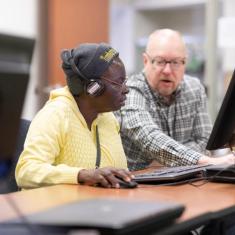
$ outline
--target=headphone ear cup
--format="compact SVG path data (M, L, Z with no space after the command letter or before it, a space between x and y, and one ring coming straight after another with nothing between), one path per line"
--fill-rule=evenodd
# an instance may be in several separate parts
M86 86L86 92L90 95L94 97L101 95L104 91L105 87L104 83L100 80L96 80L92 79Z

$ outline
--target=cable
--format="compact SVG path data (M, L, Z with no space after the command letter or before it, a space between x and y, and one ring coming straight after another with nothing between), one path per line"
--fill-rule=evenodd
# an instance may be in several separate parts
M200 181L205 179L208 177L204 177L204 176L202 177L192 178L184 180L180 180L175 182L165 183L161 183L153 184L153 183L151 184L155 186L153 187L158 186L174 186L183 184L187 183L191 184L193 182ZM141 182L137 182L140 184L141 184ZM145 182L144 184L146 184Z
M123 119L122 108L119 109L120 117L120 123L119 127L120 125L119 130L119 135L121 133L123 125Z
M96 127L96 141L97 149L96 160L96 164L95 168L98 169L100 167L101 155L100 141L99 137L98 124Z
M199 184L194 184L192 181L188 183L191 184L193 186L198 187L202 186L206 184L215 180L217 176L218 176L222 173L232 167L230 166L232 165L228 165L228 166L222 169L212 176L207 177L205 176L201 178L205 181L203 182L202 182ZM231 145L229 145L231 152L233 155L234 156L235 156L235 152L233 150ZM234 160L234 164L232 164L234 167L235 169L235 162Z

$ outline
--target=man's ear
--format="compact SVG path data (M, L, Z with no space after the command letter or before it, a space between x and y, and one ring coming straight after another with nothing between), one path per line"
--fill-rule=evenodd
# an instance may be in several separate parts
M142 54L143 60L144 67L147 63L148 61L148 58L145 52Z

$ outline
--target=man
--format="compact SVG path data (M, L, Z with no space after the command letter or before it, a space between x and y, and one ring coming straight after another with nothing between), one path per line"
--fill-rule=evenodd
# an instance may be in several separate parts
M201 164L202 163L233 163L234 159L231 155L220 158L211 158L205 155L205 147L211 131L211 123L207 112L206 97L204 88L198 79L185 75L186 51L185 44L181 36L178 32L168 29L163 29L153 32L149 37L146 50L143 54L144 69L142 73L133 76L128 80L129 92L127 99L126 104L117 115L121 124L121 134L125 152L128 158L128 163L129 169L134 170L142 169L150 164L154 160L163 165L171 166Z
M85 43L74 49L70 50L64 50L61 55L62 61L62 67L66 76L68 86L51 92L49 100L36 116L32 122L27 135L24 148L16 167L16 180L19 187L26 189L49 185L60 184L75 184L100 185L104 187L109 187L120 188L119 178L129 183L134 176L127 169L127 163L119 133L119 125L112 112L121 108L124 104L128 90L125 84L126 80L126 74L124 66L116 51L108 45L103 43L99 44Z

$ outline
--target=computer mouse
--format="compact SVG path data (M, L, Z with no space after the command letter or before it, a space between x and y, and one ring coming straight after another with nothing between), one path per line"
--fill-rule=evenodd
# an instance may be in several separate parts
M138 183L134 181L127 182L122 179L118 177L115 178L118 178L118 182L120 186L120 188L127 188L125 189L132 188L136 188L138 185Z

